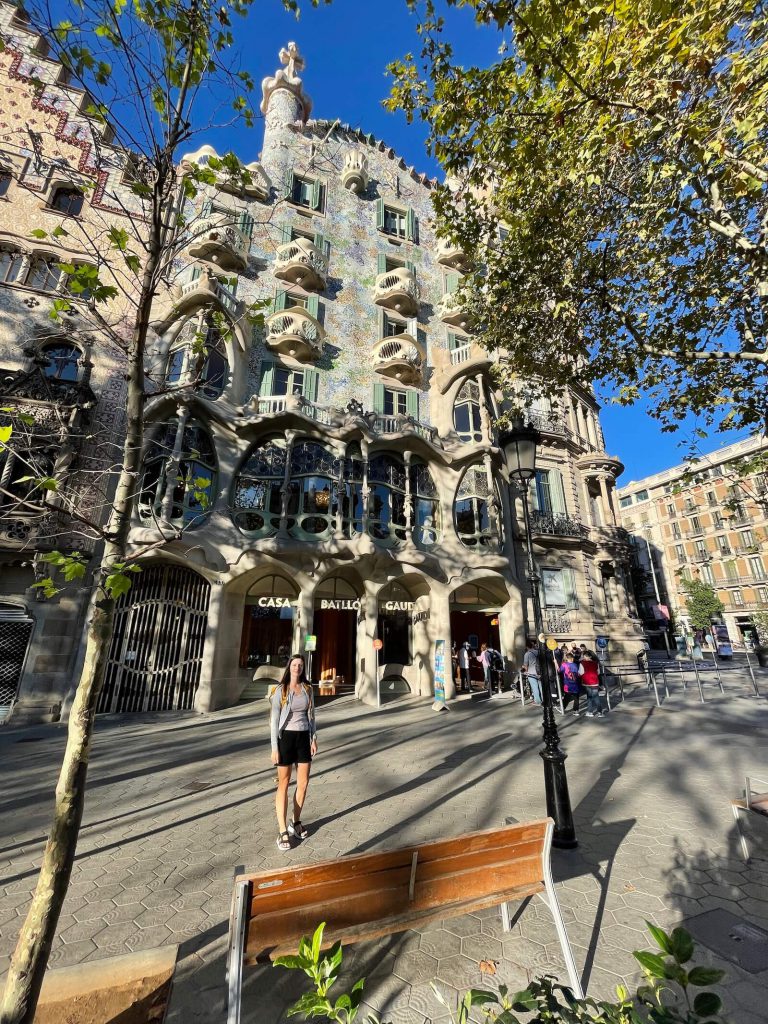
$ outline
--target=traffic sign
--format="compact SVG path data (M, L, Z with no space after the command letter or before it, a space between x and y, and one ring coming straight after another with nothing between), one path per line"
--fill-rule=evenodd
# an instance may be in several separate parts
M317 639L316 635L310 634L305 635L305 652L314 652L316 649L316 643Z
M609 641L609 637L605 636L596 636L596 644L599 649L607 649Z
M380 639L375 639L373 642L373 646L376 651L378 651L382 649L383 645L383 641Z

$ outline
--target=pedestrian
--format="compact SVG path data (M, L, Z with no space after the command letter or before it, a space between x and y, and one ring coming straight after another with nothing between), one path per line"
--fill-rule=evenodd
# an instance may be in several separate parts
M581 685L579 679L579 665L573 660L572 656L565 655L560 670L562 678L564 695L563 706L564 711L573 700L574 706L573 714L579 716L579 709L581 690Z
M536 640L529 639L526 644L526 651L523 660L523 670L529 683L533 700L537 704L542 706L542 695L540 679L540 670L538 652L538 644Z
M465 641L459 650L458 656L460 676L461 692L470 691L470 686L469 668L470 650L469 643Z
M593 651L584 650L578 668L579 677L587 693L587 707L586 718L603 717L599 694L600 679L599 674L599 663Z
M490 692L491 690L491 652L486 643L481 643L481 650L479 655L475 655L475 659L482 665L483 671L485 688Z
M270 723L272 763L277 766L278 780L276 799L276 812L279 830L276 846L284 851L291 849L291 835L303 841L309 833L300 820L308 786L311 762L317 751L315 710L312 686L307 680L304 661L302 655L292 655L279 683L270 693L271 712ZM293 764L298 769L294 794L292 822L287 824L288 794Z

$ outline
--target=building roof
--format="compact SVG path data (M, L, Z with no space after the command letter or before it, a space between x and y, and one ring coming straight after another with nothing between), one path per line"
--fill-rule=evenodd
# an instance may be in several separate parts
M688 473L695 472L697 468L704 469L723 464L757 451L764 447L768 449L768 438L760 435L738 441L692 460L684 462L659 472L640 479L631 481L617 488L617 495L622 496L640 489L650 489L677 479Z

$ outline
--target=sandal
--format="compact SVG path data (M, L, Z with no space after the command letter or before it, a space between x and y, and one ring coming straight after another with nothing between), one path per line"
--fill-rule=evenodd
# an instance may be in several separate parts
M287 851L291 849L290 835L288 831L280 833L276 841L278 848L283 851Z
M298 839L303 840L307 838L309 833L305 826L304 827L300 821L294 821L288 825L288 831Z

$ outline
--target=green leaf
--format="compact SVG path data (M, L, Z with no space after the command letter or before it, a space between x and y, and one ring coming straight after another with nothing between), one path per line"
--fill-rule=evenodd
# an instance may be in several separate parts
M721 981L725 975L724 971L718 969L701 966L697 966L692 969L689 974L689 984L700 987L715 984Z
M32 237L40 240L44 239L48 237L48 233L42 229L33 229L30 233Z
M32 589L37 589L41 590L46 598L51 598L61 592L61 588L57 588L54 584L52 579L49 577L32 584Z
M296 955L287 955L276 957L273 962L273 966L277 967L278 966L290 969L304 969L307 964L306 958Z
M712 1017L720 1013L722 1006L722 1002L719 996L711 992L703 992L696 995L693 1006L695 1012L702 1017Z
M12 426L0 426L0 446L5 447L12 436L13 430Z
M104 586L109 597L113 599L117 599L127 593L131 587L131 581L129 577L123 573L110 573L106 578Z
M637 960L645 971L652 977L660 979L665 978L665 961L660 955L643 951L636 951L632 954Z
M672 947L670 938L664 930L654 925L650 921L645 921L646 925L652 937L662 951L668 955L672 955Z
M672 949L672 954L678 963L686 963L692 958L694 950L694 945L692 936L684 928L678 927L673 930L670 938Z

